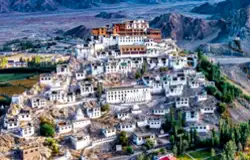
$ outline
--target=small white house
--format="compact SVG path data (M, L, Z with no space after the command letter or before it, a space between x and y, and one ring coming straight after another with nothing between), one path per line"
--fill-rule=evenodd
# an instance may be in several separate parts
M32 109L33 108L41 108L46 107L47 104L47 100L43 97L34 97L30 99Z
M154 108L153 109L152 111L153 115L159 116L163 116L169 113L170 111L170 109L167 105L166 107L163 105L159 105L161 106L158 106Z
M92 119L99 118L102 116L101 109L100 107L94 107L92 108L87 108L87 113L88 117Z
M64 122L59 122L57 125L57 129L59 134L63 134L68 133L73 131L73 127L71 123L67 121L62 121Z
M136 122L138 127L144 127L148 126L148 120L146 116L140 116L136 118Z
M210 131L210 126L207 124L196 123L194 124L189 124L189 126L185 129L188 131L190 131L190 129L194 129L192 130L196 129L197 132L200 133L206 133Z
M186 122L198 122L200 118L199 112L195 111L186 111L185 114L185 118Z
M83 136L71 136L70 139L74 149L76 150L80 150L83 149L87 147L91 144L90 136L89 135L85 135Z
M135 104L135 106L134 104L132 108L131 109L131 113L135 115L141 114L142 112L142 111L139 106Z
M72 121L73 129L77 129L76 130L84 128L89 125L91 124L91 123L90 119L84 117L84 115L81 109L79 108L78 108L75 115L74 116L73 120Z
M81 96L87 96L91 94L94 94L94 88L93 84L89 81L84 81L79 84L80 88Z
M149 128L153 129L157 129L161 128L162 124L162 120L160 118L156 117L152 117L148 119L148 124Z
M41 74L40 77L40 82L39 80L40 84L45 85L49 85L49 86L53 84L53 78L52 74Z
M155 143L156 143L155 136L155 134L151 133L142 133L144 134L138 133L133 133L132 138L133 136L133 142L137 145L142 145L147 141L145 140L150 140L154 142Z
M71 71L69 65L65 64L59 64L59 66L58 64L56 69L57 75L71 75Z
M129 112L123 111L119 112L117 114L117 119L119 119L124 120L129 118L130 116L129 117Z
M86 78L86 72L76 72L75 75L77 81L82 80Z
M17 116L14 117L6 115L4 118L4 128L8 129L6 130L18 128L19 127L19 123L20 123Z
M13 104L22 105L23 103L23 96L21 95L13 95L11 98L11 103Z
M176 108L187 107L189 107L189 98L187 97L178 97L177 99L176 97L175 104Z
M201 114L213 114L215 112L216 108L215 106L205 106L200 109Z
M208 97L207 94L206 90L205 92L204 90L201 94L197 94L196 96L196 100L199 102L204 101L206 101Z
M19 121L28 121L32 120L32 118L30 110L27 110L21 109L18 115L18 116Z
M131 122L123 122L119 124L119 127L120 131L131 132L135 132L133 131L137 128L136 127L135 123Z
M28 124L19 128L20 134L22 137L29 137L33 135L34 135L35 131L34 126L30 123L28 123Z
M115 136L117 132L116 128L112 127L113 128L106 128L102 129L102 132L106 138L107 137Z
M169 86L165 88L165 95L166 97L175 96L181 96L183 93L183 89L184 89L183 85L177 85L175 86Z

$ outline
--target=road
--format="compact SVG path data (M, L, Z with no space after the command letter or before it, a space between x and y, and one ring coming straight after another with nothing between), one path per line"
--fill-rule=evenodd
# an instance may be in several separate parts
M220 63L221 65L232 64L240 64L250 62L250 58L246 57L233 57L229 56L231 57L209 57L216 63Z

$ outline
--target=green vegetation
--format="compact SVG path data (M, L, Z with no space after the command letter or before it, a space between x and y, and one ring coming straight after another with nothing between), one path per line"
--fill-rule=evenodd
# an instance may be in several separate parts
M215 86L208 86L207 89L208 93L214 96L218 99L222 101L222 102L231 103L235 98L239 97L242 93L242 91L238 88L231 84L222 76L219 65L215 65L209 61L207 57L206 57L200 52L198 52L199 62L198 67L197 65L197 70L202 72L206 77L209 80L215 82Z
M0 83L3 82L11 81L16 80L20 80L27 79L31 77L36 75L36 73L27 73L21 74L23 73L19 74L14 73L12 74L0 74Z
M128 144L128 137L126 132L124 131L122 131L119 136L118 139L118 144L122 145L123 146L127 146Z
M44 143L44 145L49 147L52 151L52 153L57 154L59 153L59 149L57 140L56 140L52 138L47 138Z
M132 153L134 152L132 147L131 146L127 146L126 148L126 152L130 154L134 154Z
M146 139L145 145L147 149L152 149L154 146L154 142L152 140L148 139Z
M189 156L190 155L197 160L201 160L211 157L211 151L209 149L205 149L205 150L196 151L192 152L189 152Z
M160 67L159 71L160 69L160 72L164 72L168 71L168 67Z
M102 104L101 111L104 112L108 112L110 109L110 105L108 104L104 104L103 106Z
M49 137L53 137L55 134L55 130L53 126L49 123L44 123L40 124L40 133L42 136Z
M100 99L103 92L103 87L102 83L98 83L97 86L97 94L96 95L98 99Z

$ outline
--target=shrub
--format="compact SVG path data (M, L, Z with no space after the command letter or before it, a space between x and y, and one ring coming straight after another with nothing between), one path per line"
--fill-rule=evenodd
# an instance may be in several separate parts
M40 134L43 136L49 137L53 137L55 134L55 130L53 126L51 124L47 123L43 123L41 124L40 125Z
M225 103L221 103L221 101L218 105L218 107L217 111L221 114L222 114L226 111L227 105Z

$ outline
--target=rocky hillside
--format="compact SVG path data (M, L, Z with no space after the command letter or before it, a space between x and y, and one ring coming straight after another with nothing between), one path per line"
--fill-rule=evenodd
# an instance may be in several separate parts
M154 28L158 28L162 29L163 37L170 37L177 40L201 40L206 38L215 32L220 30L220 28L224 25L222 22L216 21L209 21L197 18L186 17L182 15L174 13L170 13L168 14L164 14L160 16L155 18L150 22L150 26Z
M126 16L121 14L117 12L115 13L102 12L98 14L95 16L95 17L107 19L125 18Z
M73 28L67 31L62 35L66 36L75 37L82 38L86 39L90 37L91 32L90 29L89 29L82 25L79 26L74 28Z
M192 9L191 12L203 14L210 14L214 15L218 17L227 18L233 12L240 9L247 7L249 4L250 6L250 0L227 0L214 4L206 3Z

